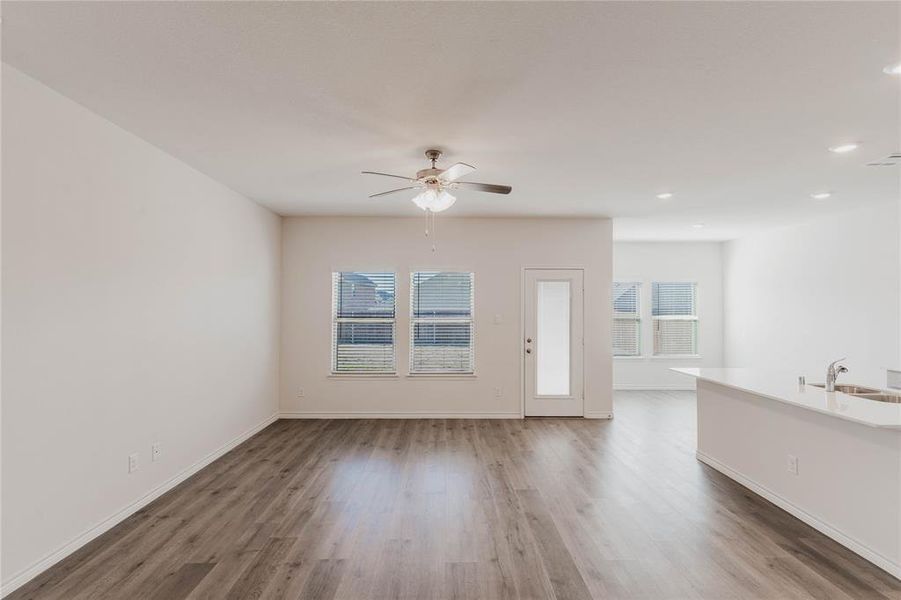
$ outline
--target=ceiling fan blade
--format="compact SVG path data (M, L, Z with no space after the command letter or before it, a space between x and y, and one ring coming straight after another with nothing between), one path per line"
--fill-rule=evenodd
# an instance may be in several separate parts
M402 179L410 181L418 181L417 179L404 176L390 174L378 172L367 171L363 171L362 174L369 174L385 176Z
M409 186L411 187L406 187L392 190L380 193L374 194L369 196L369 198L373 198L390 194L407 190L416 189L417 186Z
M438 177L441 181L451 182L476 170L474 167L465 163L458 162L442 172Z
M504 185L502 185L469 182L457 182L456 186L464 186L479 191L502 194L508 194L512 191L512 187Z

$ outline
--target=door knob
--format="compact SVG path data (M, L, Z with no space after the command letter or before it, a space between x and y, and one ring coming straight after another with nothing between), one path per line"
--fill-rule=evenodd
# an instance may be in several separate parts
M526 348L526 350L525 350L527 354L531 354L532 351L531 348Z
M531 338L527 338L526 342L529 343L533 342L532 341L532 339Z

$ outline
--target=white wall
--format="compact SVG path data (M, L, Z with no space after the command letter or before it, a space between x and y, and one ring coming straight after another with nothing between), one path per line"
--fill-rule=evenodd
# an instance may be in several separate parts
M851 372L842 377L849 381L856 377L885 382L885 368L899 368L899 338L901 295L899 291L899 208L896 202L815 219L801 226L779 229L728 242L725 247L724 266L726 364L735 367L765 367L793 370L806 375L809 381L823 381L827 361L846 356Z
M608 414L612 411L609 285L611 278L611 222L605 219L458 219L440 216L438 253L432 253L423 235L424 218L291 218L283 220L281 410L302 415L406 414L519 416L521 411L521 279L523 266L585 267L585 409L589 416ZM331 272L338 270L383 270L398 272L397 378L330 378L330 342ZM476 378L406 378L409 358L409 272L414 270L444 268L474 271Z
M618 389L694 389L694 380L670 371L671 367L719 367L723 365L723 287L722 242L614 242L614 281L641 282L641 357L614 357L614 387ZM686 358L678 359L653 357L653 330L651 318L651 284L655 281L691 281L697 283L699 328L698 339L699 358Z
M3 154L2 283L2 577L6 592L111 523L108 519L233 440L265 422L277 412L277 382L280 218L6 65L2 71ZM127 473L128 454L140 453L139 471ZM151 443L163 444L159 462L150 461Z

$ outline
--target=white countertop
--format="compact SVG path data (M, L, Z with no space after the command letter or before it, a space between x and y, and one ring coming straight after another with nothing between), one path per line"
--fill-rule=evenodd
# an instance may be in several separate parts
M886 403L852 396L838 392L827 392L823 389L808 384L803 387L799 386L797 377L789 374L755 369L733 368L672 368L671 370L700 379L758 395L773 400L814 411L823 414L873 427L901 429L901 404ZM850 377L841 383L864 384Z

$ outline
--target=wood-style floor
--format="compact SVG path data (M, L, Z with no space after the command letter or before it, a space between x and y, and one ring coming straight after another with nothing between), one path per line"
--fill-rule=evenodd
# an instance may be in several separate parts
M332 599L405 598L420 600L453 598L660 599L901 599L901 583L752 493L695 460L694 398L691 393L618 393L615 421L567 419L495 420L359 420L279 421L157 501L12 594L11 598L221 599L280 598Z

